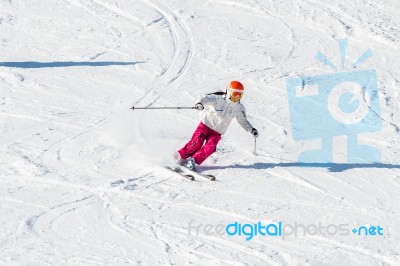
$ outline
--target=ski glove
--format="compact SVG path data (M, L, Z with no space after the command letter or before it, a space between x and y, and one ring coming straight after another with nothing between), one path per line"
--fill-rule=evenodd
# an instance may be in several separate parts
M254 137L258 137L258 135L259 135L257 130L254 128L252 128L251 133L252 133Z
M200 111L204 109L204 107L201 103L197 103L195 106L195 109L200 110Z

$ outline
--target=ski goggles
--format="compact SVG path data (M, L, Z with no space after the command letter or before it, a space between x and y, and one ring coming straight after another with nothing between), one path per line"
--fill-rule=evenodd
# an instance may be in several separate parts
M231 97L233 97L237 98L238 97L242 97L243 96L243 92L237 92L233 91L235 92L231 92Z
M228 89L230 92L231 97L236 97L234 98L241 97L242 97L244 92L243 90L233 89L230 88Z

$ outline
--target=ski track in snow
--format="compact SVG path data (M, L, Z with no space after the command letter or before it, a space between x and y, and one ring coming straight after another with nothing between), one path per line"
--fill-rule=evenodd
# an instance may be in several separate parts
M99 0L68 0L51 4L44 1L20 3L3 1L0 5L0 30L3 26L7 34L0 34L1 61L132 61L145 63L132 66L111 66L107 68L53 69L0 68L0 134L0 193L1 215L0 264L9 265L59 264L64 265L310 265L396 265L400 262L398 192L400 174L398 168L388 169L363 168L332 172L324 168L291 167L279 166L281 162L293 161L305 144L297 144L291 140L284 80L290 76L314 73L321 68L314 60L315 52L326 45L336 46L335 39L350 37L349 48L366 49L365 40L383 51L376 65L399 53L400 34L396 26L399 22L392 12L397 3L352 4L339 0L329 3L314 0L287 2L244 1L166 2L158 0L125 1ZM244 101L252 122L260 127L259 152L268 156L252 156L250 137L236 126L224 137L217 155L209 159L210 172L216 175L218 181L197 180L190 183L147 158L169 150L162 145L162 140L181 145L194 128L196 121L193 114L170 111L156 114L124 112L131 106L192 105L195 98L213 88L213 79L223 85L230 79L243 79L252 89ZM260 221L316 223L381 224L389 233L382 238L357 238L353 236L299 236L286 239L256 237L248 242L244 238L201 234L189 235L187 226L191 219L203 224L252 223ZM399 94L386 84L397 84L398 65L391 63L385 70L385 96L398 101ZM388 149L397 141L395 133L385 128L382 136L374 136L374 144ZM398 133L395 107L387 105L382 108L383 121ZM49 34L49 39L67 43L58 52L50 41L36 39L29 35L30 28L34 34ZM258 45L256 34L260 28L269 36ZM388 158L396 165L397 148L393 148ZM244 50L234 52L235 42L244 42ZM257 163L270 163L278 166L257 167ZM215 41L215 30L221 34L222 41ZM158 142L161 146L159 153L151 150ZM77 44L68 45L69 38L62 39L63 33ZM17 26L19 30L12 38L8 36ZM12 49L12 45L22 51L21 56ZM257 56L246 54L253 47ZM255 67L248 67L248 60L253 60ZM257 59L265 61L265 65L258 65ZM14 37L18 42L8 45Z
M145 96L137 100L134 104L149 101L145 106L151 106L166 93L174 93L174 90L169 86L175 81L184 74L190 63L192 56L193 48L191 35L182 20L167 7L159 3L155 4L151 1L141 0L150 6L159 14L161 18L154 21L149 25L163 21L167 23L173 46L173 54L170 60L156 77L154 82L152 82L150 90L146 92ZM148 101L147 98L151 98Z

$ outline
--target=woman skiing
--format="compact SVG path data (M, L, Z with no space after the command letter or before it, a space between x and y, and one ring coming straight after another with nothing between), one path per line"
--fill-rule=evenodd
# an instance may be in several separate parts
M236 118L239 124L247 131L251 132L254 137L258 137L258 132L250 123L247 119L245 109L243 105L240 102L244 92L244 87L239 81L231 81L228 85L225 92L219 92L208 94L198 103L195 105L195 109L200 110L204 110L201 117L201 121L189 142L175 154L178 164L184 165L186 161L186 167L193 171L196 171L196 164L199 165L207 158L216 151L216 147L222 136L225 133L233 118Z

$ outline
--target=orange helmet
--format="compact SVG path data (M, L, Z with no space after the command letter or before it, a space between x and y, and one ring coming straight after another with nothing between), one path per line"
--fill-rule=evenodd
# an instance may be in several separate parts
M240 101L241 97L242 98L244 91L244 87L241 82L236 81L232 81L228 84L227 89L227 94L229 94L229 97L231 101L236 102Z

